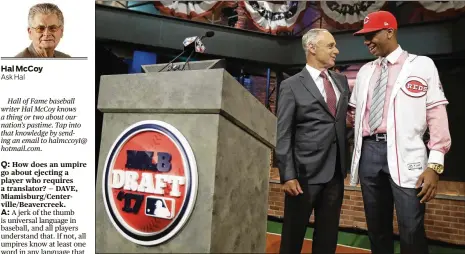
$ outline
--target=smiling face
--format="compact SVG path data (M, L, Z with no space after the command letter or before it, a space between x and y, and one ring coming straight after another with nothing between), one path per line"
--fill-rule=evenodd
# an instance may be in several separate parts
M31 39L33 44L35 48L42 49L46 50L55 49L60 41L63 35L63 27L56 14L45 14L37 13L34 17L32 24L28 29L29 38Z
M314 55L315 59L318 63L318 65L325 69L333 67L335 64L336 57L339 53L339 50L337 49L335 40L331 33L327 32L320 32L319 36L318 34L319 39L316 45L310 45L309 52Z
M364 35L365 38L364 43L367 46L370 53L378 57L384 57L391 53L394 45L397 43L394 34L394 30L390 29L384 29L375 32L369 33Z

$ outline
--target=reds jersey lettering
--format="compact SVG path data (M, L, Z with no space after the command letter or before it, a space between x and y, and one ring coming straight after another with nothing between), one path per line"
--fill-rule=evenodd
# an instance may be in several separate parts
M413 81L407 84L407 89L412 92L417 93L425 91L424 92L428 91L427 90L427 87L416 81Z

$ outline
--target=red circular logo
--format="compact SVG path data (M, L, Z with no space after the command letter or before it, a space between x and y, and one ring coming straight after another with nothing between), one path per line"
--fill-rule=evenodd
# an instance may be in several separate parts
M401 87L401 90L407 95L411 97L418 98L422 97L426 95L428 89L428 85L427 84L422 78L412 76L408 78L408 79L404 86Z
M407 90L413 93L422 93L427 91L427 85L424 84L417 80L410 80L406 85Z
M193 208L197 189L197 171L192 151L186 140L179 131L170 125L157 121L143 121L125 130L116 141L110 153L105 167L103 188L106 208L111 220L118 230L128 239L139 244L146 245L160 244L176 234L187 220Z

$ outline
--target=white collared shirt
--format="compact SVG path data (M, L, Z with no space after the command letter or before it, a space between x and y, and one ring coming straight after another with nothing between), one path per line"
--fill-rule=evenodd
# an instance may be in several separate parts
M326 94L324 86L323 79L320 75L321 71L314 68L306 64L306 68L310 75L314 81L318 89L322 95L325 101L326 103L327 101ZM340 92L335 83L332 79L327 70L324 71L331 83L335 92L336 98L336 102L337 104L340 96Z

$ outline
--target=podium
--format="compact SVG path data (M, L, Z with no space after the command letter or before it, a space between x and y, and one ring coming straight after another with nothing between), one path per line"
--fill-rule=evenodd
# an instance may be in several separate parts
M96 253L265 253L266 243L269 177L271 153L276 141L276 117L227 72L221 60L190 62L190 70L158 72L164 64L142 66L145 73L101 76L98 108L104 115L97 177L96 200Z

